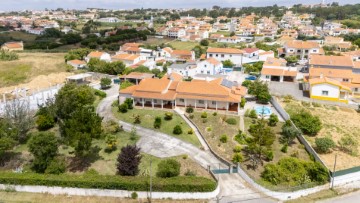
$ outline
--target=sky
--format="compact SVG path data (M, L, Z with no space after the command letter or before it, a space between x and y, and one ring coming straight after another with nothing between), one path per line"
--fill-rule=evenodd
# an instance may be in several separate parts
M89 7L115 9L146 8L209 8L215 5L223 7L233 7L256 6L264 6L277 4L278 5L290 6L292 4L311 4L320 3L322 0L298 0L294 1L284 0L0 0L0 11L25 10L25 9L32 10L55 9L60 7L66 9L85 9ZM359 3L359 0L335 0L341 4L352 4ZM328 3L333 2L330 0L326 0Z

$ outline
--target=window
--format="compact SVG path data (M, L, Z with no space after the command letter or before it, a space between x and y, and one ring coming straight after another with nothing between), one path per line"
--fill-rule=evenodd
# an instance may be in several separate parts
M221 54L221 58L224 58L224 54Z
M180 102L184 103L186 101L184 99L180 99Z
M354 91L357 92L358 92L358 88L355 88Z
M324 96L328 96L329 92L327 91L322 91L322 95Z
M266 75L266 79L270 79L270 75Z
M198 103L200 104L204 104L204 100L199 100Z
M318 50L313 50L314 53L318 52L316 51Z
M209 54L209 57L212 57L213 55L214 54Z
M207 74L210 74L210 71L207 71Z
M216 101L212 101L212 105L216 105Z
M349 79L345 79L344 77L343 82L349 82Z
M157 104L157 100L156 99L153 100L155 104L156 102Z
M208 65L204 65L205 69L207 66Z
M216 57L218 57L218 54L216 54Z
M302 50L297 50L298 53L302 52L300 51Z
M232 57L232 55L229 55L229 57Z
M305 50L305 53L308 53L309 51L310 50Z

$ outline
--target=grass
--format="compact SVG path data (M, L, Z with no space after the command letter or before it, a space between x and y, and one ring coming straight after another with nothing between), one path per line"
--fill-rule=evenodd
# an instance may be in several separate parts
M64 53L19 53L19 60L13 61L0 61L0 88L10 86L17 85L28 82L38 76L43 75L48 75L52 73L60 73L66 71L66 66L64 62Z
M80 196L58 195L54 195L46 193L38 193L16 192L10 192L0 191L0 202L18 203L22 202L33 203L43 202L60 203L75 203L79 202L94 203L104 202L111 203L131 203L146 202L146 200L135 200L128 198L107 197L85 196ZM155 202L164 203L200 203L205 202L200 200L179 200L159 199Z
M11 31L13 32L8 32L2 33L0 34L0 38L9 38L14 41L22 41L26 43L27 42L31 42L35 41L35 40L37 36L35 35L24 32L16 31Z
M201 117L202 112L195 112L192 120L197 126L213 150L222 157L229 161L232 161L233 151L234 147L238 144L234 139L234 135L238 134L239 128L239 116L233 116L218 114L215 116L208 112L206 119L202 118ZM228 120L228 118L235 118L238 123L235 125L230 125L225 122L225 116ZM228 141L225 143L220 142L220 137L224 134L228 136ZM204 124L204 119L206 121ZM208 130L211 129L211 131Z
M175 137L199 147L202 145L195 134L186 134L192 128L177 114L173 112L173 119L169 121L164 120L164 114L168 111L163 111L158 109L154 110L146 109L139 109L135 108L131 110L126 113L119 113L117 107L112 107L112 111L115 116L119 119L125 122L132 123L134 122L134 116L139 115L141 119L141 123L139 125L143 127L155 130ZM160 129L154 129L153 125L156 116L162 117L162 123ZM173 135L173 129L176 125L180 125L182 129L183 133L179 135Z
M190 41L186 42L178 41L177 40L175 41L169 42L169 46L170 44L174 49L179 50L192 50L196 45L200 45L199 44L198 42L188 42Z

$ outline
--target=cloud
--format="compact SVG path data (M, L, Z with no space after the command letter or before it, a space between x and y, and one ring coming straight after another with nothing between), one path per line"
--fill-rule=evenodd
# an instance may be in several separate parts
M15 10L36 9L40 10L46 8L53 9L61 7L61 8L78 9L84 9L89 7L106 8L115 9L142 8L209 8L214 5L218 5L222 7L232 7L255 6L261 6L277 4L280 5L285 5L287 6L294 3L300 3L307 4L321 2L321 0L300 0L293 2L286 0L216 0L148 0L0 0L0 10ZM342 0L338 2L342 4L353 3L358 3L358 0Z

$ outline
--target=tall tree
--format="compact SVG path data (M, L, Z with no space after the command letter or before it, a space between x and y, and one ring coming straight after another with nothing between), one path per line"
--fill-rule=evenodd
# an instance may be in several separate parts
M139 172L139 166L141 159L140 150L141 149L136 146L127 145L121 149L121 153L119 155L117 159L117 168L118 174L125 176L134 176L138 174Z

